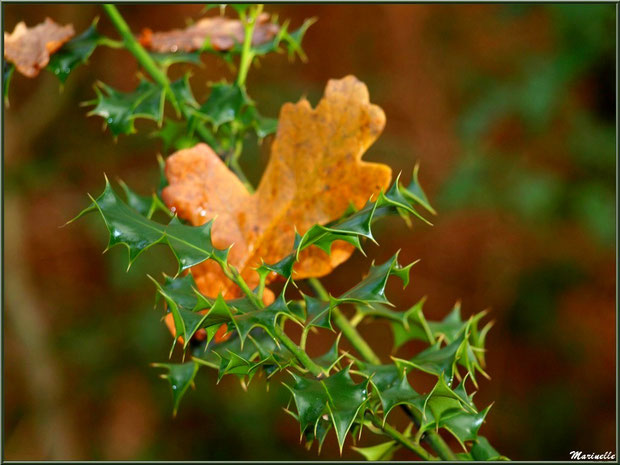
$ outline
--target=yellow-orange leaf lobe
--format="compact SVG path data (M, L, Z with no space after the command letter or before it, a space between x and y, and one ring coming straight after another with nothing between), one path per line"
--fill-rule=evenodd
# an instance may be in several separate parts
M296 229L301 235L315 224L324 224L340 218L351 203L359 209L372 197L389 187L392 171L387 165L362 161L362 155L377 138L385 126L385 116L381 108L370 103L367 87L352 75L342 79L329 81L322 99L314 110L305 98L295 104L287 103L281 109L277 133L271 148L270 159L256 192L251 194L215 153L206 144L199 144L192 148L178 151L166 160L166 174L169 184L163 191L164 202L181 217L197 226L215 218L212 233L213 244L220 249L231 246L229 262L238 269L251 288L258 284L258 275L255 270L262 262L274 264L292 251ZM353 246L338 240L333 244L331 255L313 246L303 251L295 268L295 279L326 275L351 255ZM210 260L192 268L192 273L200 291L211 298L221 293L226 299L237 297L240 290L226 278L216 263Z

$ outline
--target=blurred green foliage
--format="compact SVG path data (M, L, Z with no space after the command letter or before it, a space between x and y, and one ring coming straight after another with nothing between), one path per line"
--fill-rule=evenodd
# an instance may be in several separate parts
M614 62L614 28L615 8L611 5L556 5L546 5L553 27L555 47L551 52L525 55L515 64L516 72L498 80L497 76L476 75L468 85L470 102L460 118L460 133L466 152L440 194L439 207L450 209L472 206L478 208L493 208L513 213L531 228L554 228L556 222L576 222L605 247L613 246L615 238L615 135L613 82L608 82ZM570 169L562 173L541 166L533 160L526 160L515 150L485 141L490 131L503 123L517 125L522 136L530 137L554 131L554 124L565 124L568 138L558 138L554 152L544 156L548 164L571 162ZM576 86L585 80L601 80L603 85L594 99L595 114L581 104L575 111L568 102ZM535 6L505 5L509 14L504 21L510 21L531 11Z

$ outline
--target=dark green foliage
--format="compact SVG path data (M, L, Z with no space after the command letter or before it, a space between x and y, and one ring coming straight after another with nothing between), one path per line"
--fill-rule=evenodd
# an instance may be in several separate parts
M407 286L411 265L401 266L395 255L383 264L371 266L367 275L357 284L337 297L323 298L300 294L300 298L289 300L284 296L293 281L293 266L301 250L314 244L329 252L334 240L346 240L361 249L363 239L372 239L372 221L387 214L416 213L415 206L432 211L418 183L416 174L407 189L397 180L390 190L358 211L349 210L342 218L326 226L315 226L296 239L293 252L278 264L260 266L258 271L263 276L274 270L287 279L287 284L271 305L265 307L253 291L237 300L209 299L198 293L191 275L172 278L166 276L162 285L154 280L165 312L172 314L175 330L174 346L178 337L183 337L183 350L191 350L195 364L217 368L219 378L231 373L248 383L257 375L263 373L267 379L286 369L293 375L293 383L289 385L297 410L293 415L300 420L302 434L310 445L315 440L321 445L330 429L334 429L341 449L348 433L365 425L365 415L373 415L385 422L394 407L401 406L417 411L421 421L418 426L418 441L424 431L442 428L454 435L465 450L475 440L489 408L478 411L464 385L470 380L476 386L476 373L483 373L484 340L490 324L479 330L478 325L484 313L463 320L458 303L442 321L426 321L422 311L423 300L405 312L393 310L385 291L388 279L395 275ZM128 200L125 204L107 182L105 190L82 214L95 210L100 213L110 232L110 246L120 243L129 248L131 264L141 252L157 243L165 243L173 250L181 271L209 258L215 259L234 281L240 277L226 262L227 251L214 249L210 237L211 223L198 227L183 225L175 217L166 225L149 219L159 198L139 196L124 186ZM338 338L328 352L308 363L281 338L283 324L287 319L303 327L304 338L311 328L333 329L332 310L341 305L355 305L359 318L383 318L390 322L394 331L396 348L415 338L424 341L430 346L408 360L394 357L391 364L373 365L338 353ZM429 393L418 393L410 386L407 375L418 369L437 377L437 384ZM229 341L213 345L213 335L223 323L233 335ZM362 453L373 456L392 453L399 445L391 444ZM184 364L184 379L178 375L172 385L189 386L190 369ZM190 341L200 329L206 330L206 339L196 347ZM307 363L315 364L318 376L309 376L313 367ZM175 406L183 393L175 390ZM351 370L344 360L350 360L355 369Z
M184 364L158 363L152 364L154 367L167 369L167 373L161 375L162 378L167 379L170 383L173 396L173 413L176 414L181 399L189 387L193 386L193 382L199 367L197 363L193 362L183 363Z
M460 135L467 152L448 181L440 197L440 204L448 209L469 206L511 212L525 225L539 233L568 222L578 224L604 247L613 247L615 236L615 179L616 145L613 100L615 84L612 77L605 95L600 96L600 117L593 117L587 108L573 108L567 104L571 92L587 80L611 76L615 61L614 22L614 6L599 4L577 5L545 5L551 20L555 45L553 50L524 56L515 62L516 70L508 79L478 75L470 83L474 97L460 118ZM543 163L527 163L514 157L524 149L520 149L514 155L481 143L498 123L510 121L513 126L521 125L527 134L555 134L558 127L565 127L556 138L555 146L556 160L551 153ZM554 165L562 167L553 171L543 167Z
M94 115L102 117L113 135L135 133L134 120L138 118L148 119L161 122L163 118L164 90L155 84L142 79L135 91L126 93L118 91L103 83L99 83L95 88L98 99L87 103L96 105L94 109L89 112L89 116Z
M309 429L316 434L318 424L324 415L330 416L341 450L346 436L358 414L368 400L368 385L364 382L357 384L353 381L349 373L350 369L346 368L323 380L317 380L293 375L294 382L292 386L287 385L291 391L296 404L302 433Z

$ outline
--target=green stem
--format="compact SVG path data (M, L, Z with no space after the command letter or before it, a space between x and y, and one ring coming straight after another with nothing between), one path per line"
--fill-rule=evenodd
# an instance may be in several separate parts
M325 375L323 369L317 364L296 344L289 338L281 327L277 323L274 327L274 335L297 359L310 373L317 377ZM217 260L226 277L239 286L244 293L258 310L264 309L264 305L258 297L249 287L238 271L230 266L225 260Z
M344 335L351 343L354 347L367 362L377 365L381 364L381 361L368 344L350 322L346 316L342 313L338 307L332 308L332 317ZM324 287L318 279L314 278L310 278L308 281L310 285L316 293L319 298L325 301L329 301L329 295Z
M251 8L249 18L243 13L240 14L240 18L244 26L244 39L240 61L239 73L238 74L237 83L239 87L244 87L247 76L252 62L255 55L251 47L254 30L256 25L256 21L263 8L263 4L258 4L255 8Z
M131 52L140 64L158 84L164 88L169 99L176 111L180 113L187 122L192 116L190 109L182 101L178 101L171 89L171 85L167 76L137 40L132 33L128 25L116 7L111 4L103 4L102 7L123 39L123 43L129 52ZM195 129L202 140L212 146L213 138L207 129L203 126L197 125ZM241 170L237 165L232 167L238 176L250 190L254 190ZM117 47L118 42L105 37L104 45Z
M342 312L337 307L332 310L332 315L337 325L345 336L353 346L368 363L375 364L381 364L380 359ZM457 460L456 456L437 432L433 430L429 430L426 435L425 439L443 460L453 461ZM315 291L318 297L324 300L329 300L329 294L319 280L315 278L311 278L307 281ZM408 408L405 404L400 406L418 427L423 422L422 414L416 410Z
M310 358L305 351L304 351L291 340L280 326L276 324L274 328L275 335L306 369L316 377L322 377L324 374L323 369Z
M382 430L386 434L406 448L418 455L422 460L431 461L437 460L437 458L433 456L420 445L413 442L407 437L394 428L389 423L384 424L381 420L374 415L369 414L370 419L374 426Z
M125 46L124 42L122 41L115 40L104 36L102 36L97 41L98 45L117 49L124 48Z
M166 93L176 110L180 110L179 103L173 93L168 79L165 73L159 67L145 49L141 46L132 33L128 25L114 4L103 4L102 6L117 30L123 39L125 46L135 57L141 65L157 83L165 89Z
M261 310L264 308L264 304L257 294L252 291L236 268L230 266L226 260L214 257L220 267L227 278L238 286L250 300L257 310Z

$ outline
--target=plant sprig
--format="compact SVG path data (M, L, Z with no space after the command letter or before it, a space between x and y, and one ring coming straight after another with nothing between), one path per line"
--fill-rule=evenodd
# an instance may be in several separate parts
M319 450L330 431L334 430L341 452L347 437L360 434L364 428L390 441L356 451L371 460L390 458L401 446L425 460L495 460L504 458L478 433L491 406L479 410L474 403L470 385L477 389L476 375L485 375L484 342L491 324L478 328L485 312L463 319L458 305L443 321L426 321L422 301L406 311L395 310L386 295L387 281L396 276L407 287L412 264L401 265L397 253L383 264L372 264L366 276L339 295L331 295L316 278L308 281L314 296L301 293L294 271L303 251L313 246L330 253L335 241L343 241L362 251L366 240L375 241L372 224L386 215L399 215L409 221L411 216L429 225L426 214L435 214L419 182L417 165L409 185L405 186L398 179L387 189L358 210L351 209L329 224L316 224L297 237L289 254L276 263L264 263L256 269L261 279L254 289L228 260L229 249L217 249L211 236L213 221L196 227L182 223L163 203L160 191L148 197L139 196L123 183L125 201L107 181L103 192L75 218L98 211L109 232L108 248L120 244L128 249L128 267L144 252L157 244L167 245L179 263L175 276L154 281L164 313L172 317L174 335L170 356L181 339L184 363L153 364L167 371L161 376L171 383L175 412L201 366L218 370L218 377L237 375L245 385L261 373L269 380L281 373L297 410L284 409L300 422L300 437L310 445L316 440ZM247 91L247 77L256 57L280 50L280 43L304 59L301 41L312 20L307 20L297 31L289 32L286 21L272 40L256 46L251 42L263 5L233 5L244 28L244 40L222 54L206 43L199 51L187 53L149 53L138 41L115 5L104 3L103 8L122 40L102 36L96 29L97 19L83 34L66 43L50 61L48 67L63 83L76 66L86 62L98 45L127 50L135 57L145 73L134 92L122 93L100 82L90 114L101 116L115 136L135 132L134 121L139 118L154 120L160 128L156 133L171 150L203 140L215 150L251 191L252 187L238 164L246 137L252 133L261 139L276 131L278 121L261 116ZM214 83L207 101L200 103L193 97L188 74L173 83L168 76L168 68L175 63L199 64L203 52L218 53L229 62L238 57L238 73L234 83ZM200 293L191 275L182 272L209 260L214 261L242 293L238 299L208 298ZM358 323L373 319L387 320L394 334L394 355L384 361L356 330ZM311 331L334 331L340 329L330 350L318 357L311 357L305 348ZM437 378L433 389L424 393L415 391L408 380L411 372L424 372ZM396 356L400 346L413 339L427 343L427 347L409 359ZM267 278L277 276L286 283L270 305L264 302ZM395 407L402 408L412 421L402 432L391 425L389 415ZM301 337L297 343L284 329L287 323L301 326ZM439 432L455 436L462 451L454 453ZM4 99L14 67L4 64ZM350 342L356 353L343 352L338 347L342 335ZM215 335L226 324L228 340L215 344ZM165 224L152 219L156 211L163 211L170 219ZM352 320L340 309L346 305L356 309ZM166 101L173 108L176 122L165 115Z

